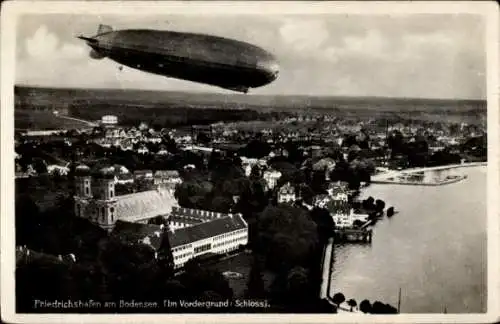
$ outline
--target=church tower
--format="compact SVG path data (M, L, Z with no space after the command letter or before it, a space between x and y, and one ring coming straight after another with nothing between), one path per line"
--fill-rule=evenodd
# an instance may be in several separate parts
M113 229L117 219L117 213L116 208L117 202L115 194L114 169L112 168L104 168L95 173L95 179L93 188L94 198L93 202L92 221L101 227L109 231Z
M85 165L78 165L75 170L75 182L76 194L74 198L74 212L77 217L87 218L88 207L92 197L91 176L89 167Z

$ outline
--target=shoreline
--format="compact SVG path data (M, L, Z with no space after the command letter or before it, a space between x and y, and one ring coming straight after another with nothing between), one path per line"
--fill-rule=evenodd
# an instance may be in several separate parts
M426 198L433 197L443 192L453 193L462 192L464 187L469 188L468 180L454 186L444 187L436 191L431 190L430 195L427 190L422 188L419 190L417 186L411 187L399 187L405 194L397 194L401 191L396 187L392 188L391 186L371 186L361 189L360 195L360 199L365 199L370 196L382 199L390 206L394 203L394 207L401 213L404 213L408 220L399 221L399 215L395 215L393 218L392 225L385 225L387 226L392 226L392 230L390 227L386 227L387 231L383 231L387 234L393 235L392 233L397 230L394 224L399 222L404 223L412 221L413 223L416 220L412 220L419 212L414 211L419 204L411 203L408 206L404 207L405 203L398 207L398 199L405 195L411 195L411 193L417 193L423 190L422 193L426 193ZM339 285L344 284L349 289L349 293L353 295L355 294L361 296L366 295L370 290L362 286L362 285L351 287L353 284L351 280L346 282L341 278L348 277L349 271L352 271L353 267L348 265L341 265L337 270L339 273L339 277L337 281ZM403 313L424 312L419 310L414 310L420 307L426 307L429 311L424 311L427 312L437 314L442 314L442 310L435 306L420 300L419 298L412 296L412 302L409 297L404 297L404 300L408 298L408 302L403 301L404 307ZM485 171L488 163L473 163L475 164L455 165L449 167L455 168L464 167L464 170L458 171L459 172L467 175L467 179L475 178L479 173L482 177L486 176ZM483 302L475 303L471 301L466 306L475 309L481 306L481 309L473 312L479 312L484 311L485 306ZM444 306L448 306L449 313L451 313L450 309L454 301L454 296L446 295L446 301L443 301ZM353 249L353 252L343 250L342 258L352 258L357 249ZM367 276L367 272L354 269L354 276L358 276L363 277ZM383 291L384 296L388 301L393 295L391 291ZM467 290L459 290L456 295L468 296ZM383 243L383 236L378 236L380 246L387 244L387 242ZM426 227L432 227L434 223L426 221ZM441 261L436 259L436 266L442 267ZM379 257L376 252L370 252L369 255L375 255L374 259ZM470 282L468 283L477 287L480 283ZM434 279L432 279L433 284L439 284L439 281L434 282ZM379 274L377 278L381 278L384 276ZM481 270L475 269L473 271L481 272ZM401 234L398 239L403 240ZM426 288L430 291L435 288ZM400 183L394 182L393 185L396 185ZM367 260L372 259L367 256ZM427 293L427 290L421 290ZM395 218L397 222L393 222ZM384 216L384 223L386 218ZM446 262L443 263L447 266ZM447 210L448 213L451 210ZM403 246L406 244L400 244ZM440 185L438 184L433 186ZM473 181L476 185L475 181Z
M455 178L433 183L427 182L423 182L417 183L419 182L406 181L390 180L386 180L372 181L373 184L383 184L404 185L425 186L440 186L454 183L459 182L466 179L468 177L464 175Z
M386 172L382 174L374 175L371 181L372 184L385 184L402 185L425 186L438 186L450 184L454 183L459 182L466 179L468 177L465 175L461 175L454 178L438 182L420 182L420 183L411 181L392 179L395 177L403 175L406 175L418 172L434 171L455 169L460 168L476 167L483 166L487 166L487 162L471 162L471 163L448 165L436 167L420 168L411 169L403 170L393 170Z

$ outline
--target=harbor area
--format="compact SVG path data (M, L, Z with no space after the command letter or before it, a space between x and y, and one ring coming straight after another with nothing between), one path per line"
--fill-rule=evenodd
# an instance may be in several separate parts
M454 165L420 168L401 170L392 170L374 175L372 178L372 183L379 184L392 184L409 185L432 186L437 186L455 183L466 179L468 176L460 172L460 168L466 167L483 166L487 164L484 162L475 162L473 163L466 163Z
M371 243L373 234L372 229L366 228L344 228L340 229L335 229L334 233L336 242L346 242L367 243Z

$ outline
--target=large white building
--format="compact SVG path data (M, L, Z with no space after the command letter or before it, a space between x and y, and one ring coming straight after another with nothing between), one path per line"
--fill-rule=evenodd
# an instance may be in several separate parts
M248 244L248 226L241 214L225 214L185 208L174 208L171 215L167 216L169 225L140 224L121 221L117 221L116 226L112 234L133 242L140 243L150 246L158 253L166 245L164 240L168 240L168 245L172 254L172 259L175 270L183 267L187 261L193 258L207 254L223 254L228 253Z
M248 243L248 226L241 214L228 214L184 208L174 208L168 219L170 229L168 233L170 246L172 250L175 268L181 267L189 260L193 258L207 253L222 254L233 251Z
M113 126L117 124L118 123L118 119L117 116L111 115L104 115L106 116L102 116L101 120L101 124L105 126Z

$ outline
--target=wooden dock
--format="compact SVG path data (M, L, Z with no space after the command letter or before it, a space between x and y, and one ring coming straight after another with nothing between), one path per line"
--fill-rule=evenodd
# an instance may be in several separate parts
M335 229L335 237L336 241L345 242L354 242L371 243L372 239L372 230L365 228L347 228L343 229Z

